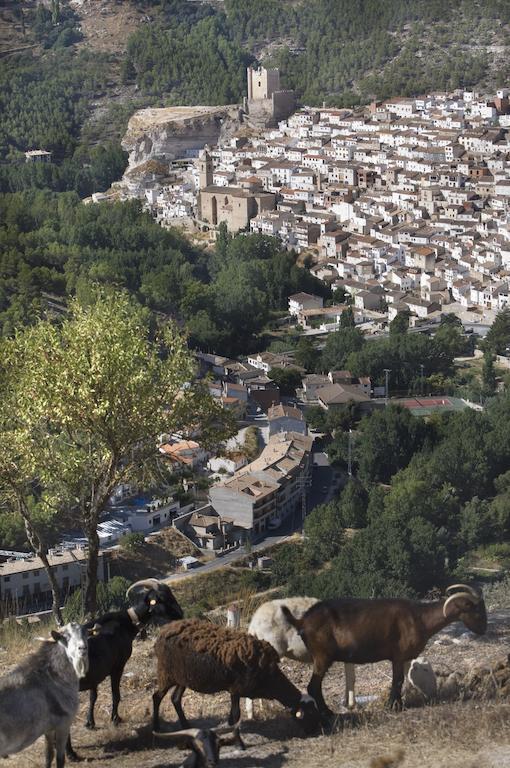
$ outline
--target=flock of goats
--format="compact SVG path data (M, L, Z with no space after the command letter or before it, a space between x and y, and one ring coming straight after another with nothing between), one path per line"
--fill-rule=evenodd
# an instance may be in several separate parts
M247 632L214 624L207 620L183 618L182 610L167 584L152 578L134 583L127 592L132 606L124 611L107 613L83 625L72 623L51 632L51 637L42 641L40 647L0 680L0 758L20 752L44 734L46 743L46 768L50 768L56 751L56 768L63 768L66 752L70 760L78 758L71 745L70 728L78 709L78 690L90 690L90 702L86 726L93 728L98 685L110 676L112 695L111 721L119 723L120 681L136 635L150 623L162 625L154 649L157 662L157 681L153 699L152 732L173 745L191 749L185 765L200 768L212 768L218 764L220 747L225 744L244 746L240 734L240 698L246 696L248 716L253 713L253 699L275 699L290 711L308 735L331 723L332 713L322 695L322 681L333 661L345 663L346 705L354 706L354 665L390 660L393 670L389 706L402 709L402 687L409 665L420 655L429 639L448 624L459 621L479 636L487 631L487 613L481 592L465 584L448 587L445 598L428 603L401 599L336 599L320 602L308 597L267 601L254 613ZM182 707L182 697L187 688L207 695L227 690L232 698L228 726L206 730L190 728ZM312 664L313 672L306 694L298 690L278 666L283 656ZM169 690L181 729L172 733L160 732L159 707Z

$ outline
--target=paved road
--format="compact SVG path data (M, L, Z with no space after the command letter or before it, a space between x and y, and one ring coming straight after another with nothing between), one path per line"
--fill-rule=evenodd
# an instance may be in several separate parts
M221 557L216 558L205 563L189 571L172 574L163 579L168 582L177 581L207 573L232 564L243 559L248 554L243 546ZM268 536L261 542L252 545L251 552L257 552L280 543L290 538L291 532L284 533L278 532L277 535Z

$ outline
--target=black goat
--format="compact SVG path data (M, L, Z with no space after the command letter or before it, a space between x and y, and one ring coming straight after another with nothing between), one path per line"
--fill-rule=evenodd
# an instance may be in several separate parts
M135 583L128 588L127 597L136 590L142 590L134 607L120 611L107 613L85 625L90 634L88 642L89 662L89 670L86 676L80 679L80 691L90 690L89 710L85 727L95 728L94 708L97 697L97 687L109 676L111 681L112 699L111 721L116 725L121 721L118 712L120 697L120 681L126 664L132 653L132 644L139 631L150 623L164 624L170 621L183 618L183 612L172 592L166 584L155 579L146 579ZM67 745L67 753L70 759L77 759L69 737Z

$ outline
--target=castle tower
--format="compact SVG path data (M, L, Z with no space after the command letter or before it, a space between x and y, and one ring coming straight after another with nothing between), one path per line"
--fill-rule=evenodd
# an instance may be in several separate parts
M275 92L280 90L279 69L266 69L262 67L258 70L248 66L247 72L248 100L270 99Z
M202 189L212 185L213 181L213 162L209 152L209 148L207 144L200 154L198 163L199 171L199 188Z

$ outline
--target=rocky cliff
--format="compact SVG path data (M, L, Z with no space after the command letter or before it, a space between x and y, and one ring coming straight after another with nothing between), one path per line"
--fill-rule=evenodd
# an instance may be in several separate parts
M129 121L126 133L122 141L122 146L129 154L129 161L128 171L151 159L163 160L167 161L184 157L191 151L203 148L205 144L214 145L240 128L242 113L236 104L226 106L182 106L163 108L148 108L136 112Z

